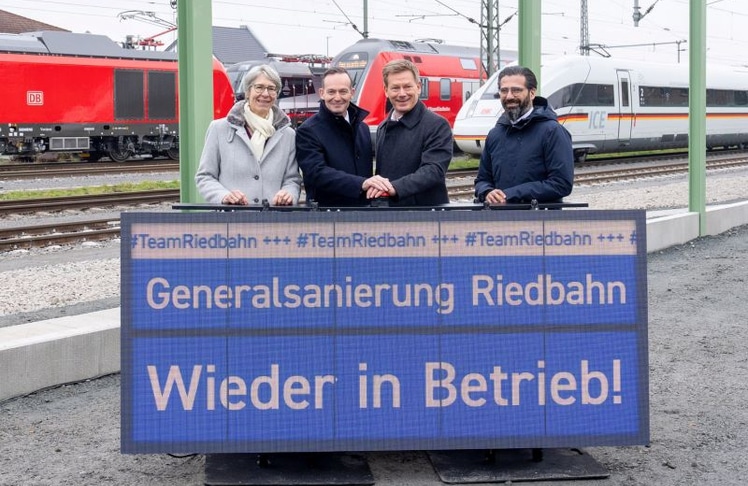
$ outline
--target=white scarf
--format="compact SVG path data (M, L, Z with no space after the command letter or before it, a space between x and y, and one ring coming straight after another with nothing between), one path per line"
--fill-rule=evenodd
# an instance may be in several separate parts
M263 156L266 140L272 136L275 132L275 128L272 124L273 110L269 110L267 117L263 118L251 111L249 107L249 103L245 103L244 108L244 117L252 133L250 141L250 147L258 162Z

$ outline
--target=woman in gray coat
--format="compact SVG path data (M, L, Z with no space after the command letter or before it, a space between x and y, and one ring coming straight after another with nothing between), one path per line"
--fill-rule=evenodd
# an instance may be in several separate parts
M212 121L206 133L206 140L195 179L200 194L208 203L242 205L259 204L264 200L275 206L292 205L298 202L301 180L295 154L295 133L286 114L275 105L281 85L280 75L268 65L261 65L249 70L242 80L242 88L246 99L236 103L225 118Z

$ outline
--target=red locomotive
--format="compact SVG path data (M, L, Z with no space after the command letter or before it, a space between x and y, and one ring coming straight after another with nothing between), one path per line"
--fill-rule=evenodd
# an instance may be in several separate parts
M396 59L407 59L415 63L419 70L422 85L420 98L428 109L444 117L452 126L458 111L475 90L479 88L486 77L481 65L480 49L470 47L446 45L439 42L385 40L368 38L360 40L342 51L333 59L332 65L346 68L353 79L353 84L356 91L353 102L369 111L370 115L365 120L373 133L384 118L391 107L384 93L382 75L382 68L389 61ZM506 55L516 58L516 53L512 51L501 51Z
M176 53L125 49L105 36L98 35L48 31L25 34L0 34L0 77L3 81L3 107L0 111L0 154L28 157L47 152L70 152L87 153L90 161L106 156L115 161L123 161L135 154L147 154L177 159L179 154L178 125L178 89L177 58ZM215 118L225 116L233 102L233 91L227 74L220 62L213 59L213 102Z

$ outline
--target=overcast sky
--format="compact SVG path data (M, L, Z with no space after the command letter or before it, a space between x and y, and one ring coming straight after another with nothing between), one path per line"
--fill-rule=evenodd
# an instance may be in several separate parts
M233 27L247 24L269 51L286 54L334 54L362 38L353 25L360 31L368 30L369 37L405 40L438 38L449 44L480 46L480 0L368 0L368 24L363 19L364 0L212 0L213 25ZM588 0L590 43L610 46L607 52L616 57L671 63L688 61L688 43L680 43L680 54L677 42L687 40L689 32L689 0L640 0L641 13L654 6L635 28L632 18L634 0ZM167 27L132 19L121 20L118 13L135 10L154 13L157 19L173 23L177 17L166 0L4 0L0 4L2 9L77 32L89 32L106 35L116 41L122 41L128 33L145 37L163 32ZM707 56L709 62L748 66L748 0L707 0ZM542 50L544 54L576 54L580 41L580 2L576 0L542 0ZM518 18L513 17L502 27L500 41L502 48L517 49ZM501 22L516 13L518 0L499 0L499 18ZM645 43L644 47L613 47ZM173 39L170 34L160 37L167 43Z

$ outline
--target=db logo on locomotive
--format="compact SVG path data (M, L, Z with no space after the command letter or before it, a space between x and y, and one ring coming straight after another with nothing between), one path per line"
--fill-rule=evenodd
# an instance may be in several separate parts
M44 93L41 91L27 91L27 105L44 105Z

